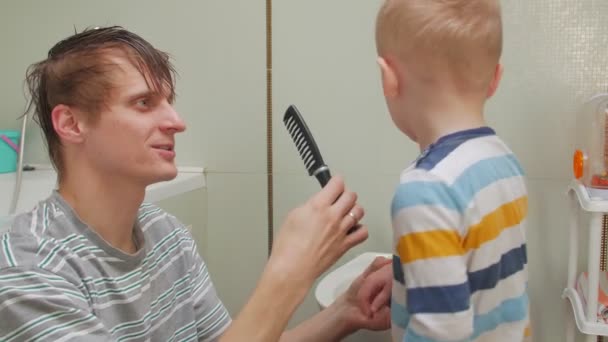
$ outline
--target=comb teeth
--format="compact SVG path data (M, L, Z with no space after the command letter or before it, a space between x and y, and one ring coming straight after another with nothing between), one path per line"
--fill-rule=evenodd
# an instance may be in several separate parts
M319 168L326 166L311 133L296 107L291 105L284 114L283 122L289 133L308 172L312 177Z
M306 142L305 136L298 125L296 124L296 120L292 117L288 117L285 123L288 130L304 163L306 168L309 169L314 165L314 156L309 146Z

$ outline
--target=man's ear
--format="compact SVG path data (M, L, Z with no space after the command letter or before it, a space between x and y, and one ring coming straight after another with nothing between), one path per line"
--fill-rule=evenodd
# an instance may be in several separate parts
M498 88L500 81L501 81L504 69L502 64L498 63L495 69L493 78L488 89L487 95L487 99L493 96L496 92Z
M387 99L397 97L399 94L401 89L400 88L399 80L397 72L393 66L383 57L378 57L377 62L380 68L382 77L382 84L384 95Z
M84 140L83 129L82 115L78 115L77 112L67 105L59 104L54 107L51 113L53 126L57 134L60 138L63 141L75 143L79 143Z

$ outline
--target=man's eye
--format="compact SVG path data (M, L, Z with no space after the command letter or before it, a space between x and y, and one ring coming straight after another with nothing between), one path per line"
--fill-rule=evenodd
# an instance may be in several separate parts
M138 100L136 104L139 106L143 107L147 107L149 105L149 101L146 99L140 99L142 100Z

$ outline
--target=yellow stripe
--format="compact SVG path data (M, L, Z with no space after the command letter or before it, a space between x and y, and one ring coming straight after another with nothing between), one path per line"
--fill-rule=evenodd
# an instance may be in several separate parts
M407 263L422 259L437 257L445 257L450 256L463 255L464 251L462 247L461 238L457 231L451 230L438 230L409 234L401 237L397 246L397 251L402 263Z
M469 227L467 236L464 240L464 248L466 251L478 248L486 242L493 240L498 237L503 230L516 226L526 217L528 206L528 198L524 196L512 202L505 204L483 218L480 223Z
M525 329L524 333L524 337L531 337L532 335L531 328L529 324Z

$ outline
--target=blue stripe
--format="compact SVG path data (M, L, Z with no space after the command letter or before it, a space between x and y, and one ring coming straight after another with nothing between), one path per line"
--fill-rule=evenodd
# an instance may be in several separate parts
M441 138L435 143L429 146L427 150L418 160L416 164L417 167L428 171L432 169L442 160L457 148L465 142L472 139L491 135L495 135L495 131L488 127L480 127L480 128L456 132L445 136Z
M403 267L399 256L393 255L393 272L394 280L398 282L403 285L405 285L405 280L404 276Z
M436 342L436 340L431 339L427 337L420 335L415 332L410 328L408 329L409 322L410 320L410 316L406 308L393 300L392 299L391 306L391 319L392 323L405 331L405 334L403 340L405 342ZM455 342L465 342L463 341L452 341Z
M507 155L480 160L469 167L456 179L453 185L449 186L445 182L437 181L413 181L400 184L397 188L392 203L391 212L393 218L399 210L406 208L423 205L430 205L441 206L445 208L463 213L466 208L477 192L497 181L519 176L523 176L524 172L514 155Z
M439 206L460 212L464 211L464 207L460 202L447 184L439 181L435 182L427 181L414 181L405 183L399 185L393 198L391 208L391 215L393 219L400 210L407 208L417 206Z
M430 287L407 289L407 306L408 310L411 314L426 313L454 313L469 310L470 302L470 294L468 282L457 285Z
M398 303L391 297L391 308L390 306L391 313L391 317L392 323L401 328L405 330L409 324L410 316L406 308L402 305Z
M528 317L528 306L529 302L527 293L525 293L519 297L503 301L499 306L486 314L476 316L474 322L474 330L475 332L473 338L477 338L484 333L496 329L501 324L522 321Z
M481 290L494 288L498 282L522 270L527 262L526 244L519 246L502 255L500 261L484 269L469 273L468 276L471 293Z

